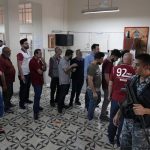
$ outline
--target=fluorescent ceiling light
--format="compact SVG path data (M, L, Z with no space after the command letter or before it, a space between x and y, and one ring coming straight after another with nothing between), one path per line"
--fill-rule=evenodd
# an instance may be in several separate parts
M82 13L85 14L99 13L113 12L119 12L120 11L118 7L100 7L102 8L88 9L82 10Z

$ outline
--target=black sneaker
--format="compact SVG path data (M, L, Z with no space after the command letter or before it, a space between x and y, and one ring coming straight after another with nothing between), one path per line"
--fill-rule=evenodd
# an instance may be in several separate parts
M120 141L121 140L117 139L117 147L120 147Z
M73 103L69 103L69 107L73 107Z
M34 113L34 120L38 120L38 113Z
M39 110L39 111L43 111L43 109L40 105Z
M100 115L100 120L103 121L109 122L109 120L110 120L108 116L104 115Z
M21 108L19 109L25 109L27 108L23 105L18 106Z
M62 114L60 113L62 113L62 109L58 109L58 113Z
M75 104L80 106L81 104L81 102L80 101L76 101Z
M30 100L26 100L25 103L32 104L34 102Z
M55 103L54 102L50 102L51 107L55 107Z
M5 132L6 131L2 128L0 128L0 134L4 134Z
M15 107L17 105L10 103L9 102L9 107Z
M71 106L68 105L64 105L63 108L67 109Z

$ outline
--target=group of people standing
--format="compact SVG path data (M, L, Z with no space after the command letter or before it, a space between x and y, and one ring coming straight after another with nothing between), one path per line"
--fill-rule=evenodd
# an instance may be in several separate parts
M73 59L73 52L70 48L65 51L65 55L61 58L62 51L60 47L56 47L54 56L50 57L48 74L51 78L50 89L50 105L53 107L57 106L58 113L63 113L63 110L74 106L74 100L76 105L81 105L80 95L84 81L86 84L85 103L85 107L87 110L87 114L89 122L92 122L94 115L95 108L98 106L101 101L101 85L104 93L104 98L101 110L100 121L109 121L108 130L108 139L111 144L116 144L120 147L121 145L121 150L137 150L135 149L141 150L144 146L146 150L150 149L149 143L150 113L149 87L150 88L150 54L141 54L136 57L134 65L133 64L133 55L128 51L121 52L116 49L112 50L109 56L103 61L105 54L99 50L99 44L93 44L91 47L91 53L84 58L80 49L76 50L76 55ZM40 99L44 82L43 74L46 70L47 66L43 58L41 49L35 49L33 58L30 55L29 50L29 45L27 39L20 40L21 50L17 53L18 76L20 81L19 100L19 105L20 109L26 109L26 103L33 103L29 98L30 86L32 82L34 90L33 118L38 121L39 116L39 112L44 109L40 106ZM11 49L5 46L2 50L2 53L0 57L0 85L2 88L0 91L0 116L3 116L3 99L4 101L4 112L11 112L11 107L15 106L11 102L11 98L13 94L13 83L15 80L15 69L10 59ZM65 105L65 98L69 91L70 85L72 85L69 105ZM110 117L108 117L109 112L107 109L110 102L111 102ZM114 66L114 64L120 57L121 59L119 64ZM1 134L4 130L0 127ZM120 135L122 135L121 142L120 141ZM102 65L102 70L100 69L100 65ZM135 143L137 139L139 143Z

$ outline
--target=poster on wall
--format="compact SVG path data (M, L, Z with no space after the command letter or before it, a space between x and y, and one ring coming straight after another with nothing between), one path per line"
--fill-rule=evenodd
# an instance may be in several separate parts
M124 44L123 48L126 49L134 49L136 50L136 54L141 53L147 52L148 39L149 33L149 27L125 27L124 30Z

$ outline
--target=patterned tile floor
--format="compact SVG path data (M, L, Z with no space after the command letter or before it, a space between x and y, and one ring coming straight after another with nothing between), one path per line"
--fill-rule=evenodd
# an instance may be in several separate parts
M15 112L12 114L5 114L4 118L1 120L6 132L5 134L0 134L0 150L106 150L111 149L111 150L115 149L108 143L107 134L107 128L108 124L99 121L98 116L100 112L100 108L96 108L95 117L92 123L89 124L86 115L84 108L84 94L81 94L80 101L81 99L82 105L80 106L75 106L64 111L62 115L58 114L56 108L50 107L49 102L49 88L44 87L41 99L41 106L45 109L40 113L40 117L38 121L34 121L33 118L32 104L28 105L26 110L19 109L18 104L18 97L13 97L13 103L17 105L11 109ZM69 98L69 94L68 94L65 102L68 103ZM33 94L31 91L30 99L33 100Z

